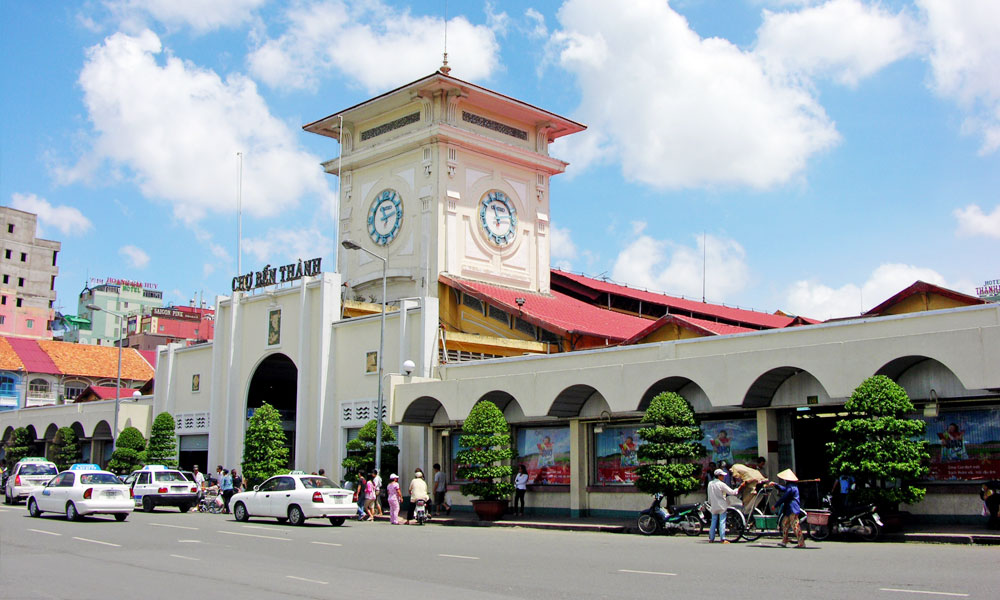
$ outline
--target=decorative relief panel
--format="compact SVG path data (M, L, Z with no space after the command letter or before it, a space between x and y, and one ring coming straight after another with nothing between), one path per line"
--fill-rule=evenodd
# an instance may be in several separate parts
M416 112L361 132L360 137L362 142L375 137L406 126L410 124L420 121L420 112Z
M503 134L522 140L527 140L527 132L494 120L472 113L466 111L462 111L462 120L469 123Z

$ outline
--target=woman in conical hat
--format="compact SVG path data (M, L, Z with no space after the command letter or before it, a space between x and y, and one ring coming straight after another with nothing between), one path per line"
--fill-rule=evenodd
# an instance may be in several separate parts
M777 477L785 481L788 485L769 484L778 489L781 494L777 502L783 538L779 546L787 547L790 530L794 530L797 540L797 547L805 547L803 534L799 522L799 515L801 511L799 490L797 484L799 480L791 469L786 469L778 473Z

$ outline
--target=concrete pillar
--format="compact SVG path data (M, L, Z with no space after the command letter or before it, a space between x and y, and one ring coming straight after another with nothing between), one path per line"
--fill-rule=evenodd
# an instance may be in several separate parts
M588 516L589 508L587 489L587 467L588 463L587 454L586 425L578 419L569 420L571 478L569 500L570 517Z
M777 411L762 408L757 410L757 421L758 453L767 459L765 476L773 478L776 474L779 459L778 446L779 448L778 434Z

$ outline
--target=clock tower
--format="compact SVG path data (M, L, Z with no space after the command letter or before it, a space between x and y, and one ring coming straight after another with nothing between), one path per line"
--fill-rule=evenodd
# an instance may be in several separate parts
M550 156L547 148L554 139L586 129L583 125L515 99L450 76L443 70L304 126L304 130L339 140L342 155L323 164L327 172L341 177L339 211L340 240L349 240L387 259L388 298L438 296L438 275L443 274L541 293L549 292L550 241L549 178L564 171L567 163ZM363 252L339 252L338 270L348 275L347 281L356 296L380 300L382 263Z

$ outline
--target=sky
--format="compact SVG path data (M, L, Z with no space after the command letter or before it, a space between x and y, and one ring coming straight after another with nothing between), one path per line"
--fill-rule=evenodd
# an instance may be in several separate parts
M61 241L56 308L75 315L78 295L90 278L113 277L155 283L172 305L229 294L237 266L237 189L242 155L243 271L321 256L328 271L336 238L333 212L339 183L319 166L340 153L335 140L303 132L301 126L431 73L441 65L445 27L452 75L584 123L587 131L558 140L549 151L570 163L566 173L551 179L552 266L657 291L732 305L823 319L860 314L918 279L967 293L1000 275L1000 17L996 0L628 0L527 0L391 2L387 0L85 0L78 2L11 0L0 4L0 203L39 214L39 237Z

